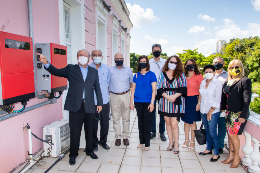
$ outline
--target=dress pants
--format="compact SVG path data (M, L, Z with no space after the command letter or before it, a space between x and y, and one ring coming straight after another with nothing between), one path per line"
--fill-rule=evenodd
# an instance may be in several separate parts
M86 153L88 154L92 152L93 152L93 125L95 113L86 113L85 110L84 106L84 102L82 102L81 108L76 112L69 111L69 116L70 136L70 153L69 157L77 157L78 155L79 145L81 132L83 124L84 123L85 136L86 144Z
M98 122L99 120L95 119L94 122L93 141L93 146L97 146L99 144L106 144L107 140L107 138L109 127L109 117L110 107L109 103L102 105L102 111L99 113L96 111L95 116L97 117L99 116L100 118L100 141L98 141L97 133L98 129ZM101 114L99 115L97 114Z
M117 95L112 93L110 93L110 102L111 110L113 118L113 126L115 133L115 138L118 139L125 139L130 137L129 133L130 119L130 92L128 92L126 93L121 95ZM121 117L122 119L123 129L121 134Z
M220 117L218 121L218 134L219 148L222 148L223 150L224 146L224 142L226 134L226 126L225 117Z
M156 109L156 104L157 100L154 105L154 109L152 117L151 131L152 133L156 133L156 112L157 114ZM165 121L164 116L159 115L160 117L159 128L159 132L160 134L165 132Z
M135 107L137 111L138 120L139 136L140 144L145 144L145 147L149 147L150 146L150 142L151 136L150 132L152 117L154 114L154 112L149 112L148 107L151 104L149 103L145 103L135 102Z

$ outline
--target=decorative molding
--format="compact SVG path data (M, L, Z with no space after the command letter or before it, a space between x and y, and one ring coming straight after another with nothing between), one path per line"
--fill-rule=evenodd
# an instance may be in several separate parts
M130 14L125 4L124 0L110 0L111 3L117 12L124 22L127 28L130 30L133 28L133 25L129 17Z

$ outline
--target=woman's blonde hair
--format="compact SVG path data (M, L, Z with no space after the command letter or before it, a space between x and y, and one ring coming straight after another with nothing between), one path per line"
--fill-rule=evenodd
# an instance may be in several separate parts
M242 62L240 62L242 61L238 59L234 59L229 63L228 68L228 81L231 81L232 79L232 75L230 74L230 70L229 70L231 66L235 63L236 63L241 70L240 74L238 75L238 79L241 79L244 75L244 67Z

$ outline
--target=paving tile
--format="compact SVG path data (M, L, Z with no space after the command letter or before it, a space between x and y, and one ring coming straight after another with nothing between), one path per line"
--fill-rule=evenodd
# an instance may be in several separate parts
M98 170L101 164L99 163L85 163L83 162L77 170L76 172L79 173L77 172L82 173L96 173Z
M134 166L126 165L122 165L120 169L119 173L140 173L141 171L141 167L139 166Z
M129 141L130 143L134 142L132 143L140 143L140 142L139 138L130 138Z
M161 173L161 167L141 167L141 173Z
M104 163L109 164L107 163L112 164L121 164L122 162L123 156L113 156L107 155L103 162Z
M161 157L162 158L166 159L165 158L175 159L179 159L178 155L173 153L172 151L160 151Z
M230 168L230 164L221 164L221 167L227 172L233 172L240 173L244 173L245 171L241 165L238 166L238 168Z
M106 155L107 154L109 150L105 150L102 146L98 146L98 151L95 151L95 154L98 156L102 155Z
M76 159L76 164L74 165L70 165L68 161L60 161L59 166L58 164L57 170L66 171L70 171L68 172L75 171L76 171L76 168L77 170L81 163L82 162L80 162L77 160Z
M143 151L139 149L126 149L126 151L125 156L140 157L142 156Z
M146 158L142 157L142 165L145 166L155 166L156 168L156 166L160 167L161 166L160 159L161 158L156 157L158 158Z
M145 158L151 157L155 158L159 158L160 156L160 151L154 150L150 150L148 151L144 151L142 157Z
M195 153L193 152L180 152L179 155L180 159L191 160L197 160L198 159Z
M142 163L141 157L124 157L123 160L122 164L125 165L133 165L140 166Z
M127 145L126 147L123 143L123 139L121 142L121 145L120 146L116 146L114 141L113 143L112 143L110 147L111 148L119 148L126 149Z
M118 173L120 165L108 164L102 164L98 172L99 173Z
M158 144L151 143L150 146L150 150L159 150L160 149L160 145Z
M89 156L85 158L83 162L92 163L103 163L104 159L105 159L106 155L98 155L98 159L93 159L90 157Z
M205 172L201 169L183 169L183 173L203 173Z
M125 153L125 149L115 148L111 148L107 153L108 155L119 156L123 156Z
M222 171L214 170L204 170L205 173L226 173L226 171Z
M225 169L221 166L223 165L219 159L217 162L210 162L210 160L204 160L199 162L201 163L203 169L206 170L204 169L211 170L223 170Z
M31 168L25 173L42 173L47 170L45 169L39 168L36 166L35 168L35 166Z
M201 169L201 166L198 160L181 160L181 162L182 168L187 169L185 168L190 169Z
M131 138L139 138L139 133L131 133Z
M161 159L161 166L164 167L168 167L181 168L181 165L179 159L170 159L166 158L168 159Z
M168 168L162 167L162 173L183 173L181 168Z
M127 145L127 149L135 149L142 150L142 148L138 148L136 147L140 144L138 143L131 142L129 145L128 147Z
M38 161L35 165L37 165L38 168L44 169L48 169L57 159L57 158L46 157L44 158L43 159Z

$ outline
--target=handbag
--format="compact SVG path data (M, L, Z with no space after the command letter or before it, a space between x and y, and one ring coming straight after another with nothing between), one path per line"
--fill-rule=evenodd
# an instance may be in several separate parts
M195 136L197 141L199 145L203 145L206 144L206 133L204 128L203 130L203 123L202 123L199 130L194 130Z

